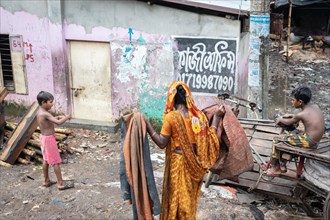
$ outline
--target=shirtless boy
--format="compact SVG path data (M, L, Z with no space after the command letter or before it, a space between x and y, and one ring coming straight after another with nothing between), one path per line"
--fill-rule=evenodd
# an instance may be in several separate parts
M73 181L63 181L61 172L60 165L62 161L59 152L58 148L54 134L55 134L54 124L59 125L63 124L66 121L71 118L71 115L61 116L55 117L48 111L53 107L53 103L54 99L53 95L45 91L41 91L37 96L37 98L40 108L37 114L37 119L38 123L41 133L40 138L41 146L43 157L43 167L44 181L43 186L48 187L56 183L50 180L49 175L49 164L54 165L54 171L56 175L57 181L57 186L59 190L62 190L75 187Z
M281 160L280 164L280 157L279 152L275 149L276 143L283 142L296 147L311 148L317 148L318 144L322 137L324 133L325 126L323 114L317 104L310 103L312 95L311 90L307 87L300 87L293 90L291 94L292 97L291 102L293 107L298 109L300 107L301 111L295 114L287 114L283 116L278 118L275 123L278 124L283 124L289 126L294 124L300 121L303 123L305 129L304 133L287 133L273 139L273 143L274 141L272 153L271 166L266 172L266 174L272 176L276 176L282 173L286 172L285 160Z

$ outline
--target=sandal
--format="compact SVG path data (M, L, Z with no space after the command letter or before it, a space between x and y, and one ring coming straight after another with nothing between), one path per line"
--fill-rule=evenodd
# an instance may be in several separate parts
M46 183L41 184L43 185L42 186L47 188L57 183L56 181L50 181Z
M58 187L59 190L64 190L72 188L74 188L74 181L66 180L67 181L62 181L64 182L64 186L62 187Z

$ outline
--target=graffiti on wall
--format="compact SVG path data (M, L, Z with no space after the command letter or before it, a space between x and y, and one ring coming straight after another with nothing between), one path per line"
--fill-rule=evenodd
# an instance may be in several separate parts
M22 51L24 48L25 60L32 63L36 61L35 60L33 52L33 45L31 42L23 41L20 36L14 37L16 36L12 37L11 38L11 49L14 51Z
M175 37L175 41L177 45L177 53L175 63L177 79L185 82L190 87L191 91L200 94L217 94L221 92L234 92L237 68L237 53L238 39L216 39L206 38L184 37Z

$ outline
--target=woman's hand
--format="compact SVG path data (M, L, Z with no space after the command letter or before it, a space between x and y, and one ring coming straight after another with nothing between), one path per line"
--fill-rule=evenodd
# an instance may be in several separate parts
M216 114L217 117L223 117L225 115L226 111L224 105L220 105L218 108L218 109L215 114Z

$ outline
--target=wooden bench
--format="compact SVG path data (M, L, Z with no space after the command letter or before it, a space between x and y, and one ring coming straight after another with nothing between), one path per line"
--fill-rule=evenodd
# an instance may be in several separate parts
M330 145L329 138L323 138L320 143L317 149L312 149L295 147L287 144L283 143L278 144L275 148L276 149L283 153L287 153L294 156L299 158L299 160L296 173L296 177L299 178L301 177L303 171L305 159L307 158L318 161L323 162L330 165Z

